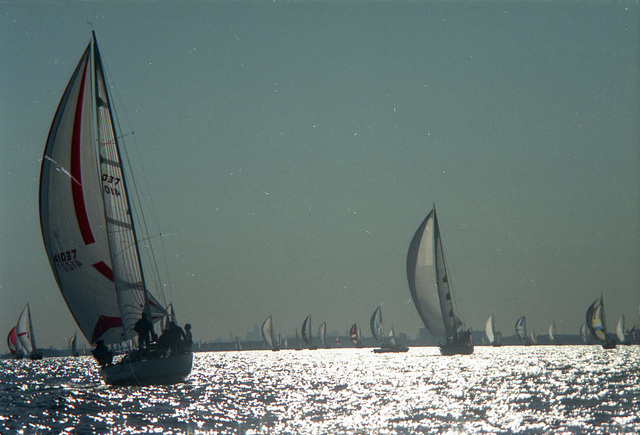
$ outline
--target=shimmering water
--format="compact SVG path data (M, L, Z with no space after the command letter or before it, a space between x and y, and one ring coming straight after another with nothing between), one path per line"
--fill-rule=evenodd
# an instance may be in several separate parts
M186 384L164 387L108 387L102 384L96 366L90 358L48 358L41 361L0 361L0 432L107 432L128 433L146 431L169 433L225 432L230 433L344 433L503 432L640 432L640 350L638 346L623 347L607 352L596 346L536 347L478 347L472 356L441 357L436 348L411 348L407 354L374 354L368 349L266 352L262 351L206 353L195 354L193 371Z

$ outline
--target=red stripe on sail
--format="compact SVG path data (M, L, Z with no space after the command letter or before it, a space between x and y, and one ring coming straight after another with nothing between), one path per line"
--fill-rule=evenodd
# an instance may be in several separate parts
M94 328L92 336L92 343L94 343L110 329L122 326L122 319L119 317L104 316L100 316Z
M108 279L111 281L114 281L113 270L103 261L93 264L94 268Z
M72 194L76 216L84 243L88 245L95 242L91 229L85 204L82 186L81 157L82 112L86 73L87 73L88 61L84 68L80 89L77 102L74 120L72 139L71 160L71 174Z

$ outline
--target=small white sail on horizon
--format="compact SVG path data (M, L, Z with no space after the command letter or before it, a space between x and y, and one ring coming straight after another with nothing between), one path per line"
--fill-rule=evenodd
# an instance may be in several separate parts
M272 317L270 314L263 323L261 328L261 332L264 340L268 348L272 350L275 349L274 343L275 341L273 336L272 321Z
M303 322L301 330L301 334L305 345L311 347L312 343L311 322L311 314L309 314L305 319Z
M531 344L538 344L537 340L537 336L535 330L536 329L531 329L530 336Z
M495 327L494 322L494 316L495 315L491 314L485 323L485 334L489 344L493 344L495 337L494 331Z
M580 335L584 343L587 343L588 341L588 337L587 333L588 331L586 322L582 324L580 328Z
M548 336L551 343L554 344L556 343L556 328L555 321L554 321L549 325L548 332Z
M625 338L625 321L624 312L619 319L616 326L616 333L617 337L620 342L620 343L624 343L626 341Z
M516 324L515 328L516 334L522 343L526 343L527 336L526 321L526 316L521 316L523 317L519 318Z
M380 346L384 346L384 331L383 327L381 310L381 306L378 306L374 311L370 319L370 328L374 339L378 342Z
M318 335L321 341L321 344L323 348L327 348L326 329L326 322L324 322L319 326L318 331Z

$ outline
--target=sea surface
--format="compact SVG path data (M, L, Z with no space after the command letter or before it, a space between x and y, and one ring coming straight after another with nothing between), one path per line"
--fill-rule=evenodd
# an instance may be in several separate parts
M443 432L538 433L546 432L593 433L640 433L640 346L626 346L607 351L598 346L506 346L498 348L478 346L472 356L441 357L436 347L416 347L403 354L375 354L369 349L292 350L195 353L193 370L186 383L171 386L151 387L109 387L102 383L95 362L89 357L46 358L40 361L0 360L0 433L94 432L129 433L149 432L164 433L439 433Z

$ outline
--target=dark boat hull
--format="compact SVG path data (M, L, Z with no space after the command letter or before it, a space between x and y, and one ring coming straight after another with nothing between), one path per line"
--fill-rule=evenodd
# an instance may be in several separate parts
M466 355L473 354L474 350L473 344L463 343L458 343L452 342L454 343L449 343L440 345L440 349L441 355L445 355L448 356L460 354L461 355Z
M399 347L381 348L377 348L372 351L375 353L403 353L408 351L409 349L408 347L398 346Z
M132 361L126 358L122 361L116 364L106 366L101 368L100 372L103 379L108 385L137 385L141 386L148 385L168 385L183 382L190 373L192 368L193 352L164 357Z

